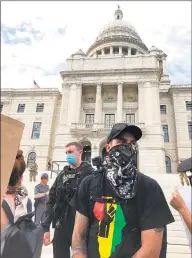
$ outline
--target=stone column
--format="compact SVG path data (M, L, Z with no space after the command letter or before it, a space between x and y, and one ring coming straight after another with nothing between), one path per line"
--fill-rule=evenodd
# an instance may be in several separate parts
M81 83L77 85L76 92L76 102L74 106L75 106L76 112L76 117L75 121L76 123L80 123L81 110L82 100L82 85Z
M131 47L129 47L128 50L128 56L131 56Z
M113 48L114 47L110 46L110 55L113 55Z
M144 84L144 82L139 82L138 85L138 117L139 115L138 119L139 123L144 123L145 119L145 97L144 99L145 94L145 90L143 86Z
M104 55L104 49L101 50L102 55Z
M68 106L68 123L69 125L76 122L76 111L77 113L76 104L76 100L77 102L76 95L77 85L75 84L71 84L70 87L70 91L68 103L69 103Z
M145 122L145 124L160 124L161 122L160 118L160 114L159 87L159 83L156 81L143 81L138 84L138 96L139 116L139 122Z
M102 83L98 83L97 85L96 94L95 112L95 116L94 121L96 123L101 123L102 119L101 121L102 117L102 97L101 93L102 87Z
M99 150L99 146L95 144L96 145L92 145L91 154L91 158L93 158L100 155Z
M68 84L64 84L63 82L62 87L62 99L60 111L60 124L67 124L68 108L68 104L70 89L70 85Z
M117 87L118 87L117 102L117 122L122 122L123 120L123 116L122 118L123 112L123 83L121 82L119 83L118 83Z
M166 58L164 57L162 58L163 66L163 75L166 75L167 74L166 67Z
M120 46L119 49L119 54L122 55L122 46Z
M142 139L139 142L139 163L140 169L143 173L150 174L154 174L165 173L165 157L163 136L162 129L160 113L159 100L159 82L154 80L146 80L139 82L138 87L138 99L139 123L145 123L145 126L144 126L146 133L144 132Z

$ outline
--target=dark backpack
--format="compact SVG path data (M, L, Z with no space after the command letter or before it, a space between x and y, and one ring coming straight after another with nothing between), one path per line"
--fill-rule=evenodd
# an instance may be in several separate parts
M40 258L42 249L44 231L42 227L36 225L32 220L33 215L34 217L34 212L32 212L26 215L19 217L17 221L15 222L14 223L14 218L11 210L7 202L4 200L2 204L2 208L3 208L6 214L11 225L8 228L5 237L5 243L2 254L1 258L12 258L10 257L19 258Z

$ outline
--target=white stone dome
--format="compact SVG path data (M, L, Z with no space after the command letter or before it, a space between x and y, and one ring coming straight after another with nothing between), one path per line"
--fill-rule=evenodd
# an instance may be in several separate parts
M102 46L106 45L107 43L116 46L117 42L122 42L126 43L124 45L126 46L131 45L129 46L134 47L140 51L141 52L146 53L148 50L144 43L142 41L136 30L133 25L132 25L128 22L124 20L123 19L123 13L119 6L118 5L118 9L115 12L114 16L114 20L110 22L106 25L103 28L100 32L95 41L90 47L87 52L87 55L91 55L100 48L102 49Z
M115 20L110 22L106 25L104 27L101 31L96 39L96 41L101 40L101 39L106 37L107 36L113 36L124 35L131 36L138 39L139 40L141 40L133 25L132 25L128 22L124 20L117 20L117 19Z

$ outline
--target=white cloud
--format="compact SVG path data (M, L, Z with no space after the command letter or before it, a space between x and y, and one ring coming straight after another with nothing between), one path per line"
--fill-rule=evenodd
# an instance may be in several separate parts
M38 84L43 87L61 87L61 80L59 74L59 70L66 66L64 64L67 57L80 48L86 51L93 42L104 25L109 21L113 19L113 15L116 8L116 2L55 2L21 2L1 2L2 12L1 21L5 26L15 28L23 23L27 30L23 32L17 30L15 35L9 34L9 40L20 40L21 43L17 44L8 45L3 38L1 46L2 58L1 62L2 72L2 87L32 87L33 76ZM124 19L129 21L135 27L145 44L149 47L155 45L164 51L168 56L167 61L168 69L171 69L172 79L174 83L180 83L189 81L190 76L190 72L184 72L191 69L191 49L190 45L191 33L191 13L190 2L160 2L118 2L124 14ZM32 43L27 45L21 42L27 37ZM182 70L173 72L179 64ZM32 34L32 29L35 30Z

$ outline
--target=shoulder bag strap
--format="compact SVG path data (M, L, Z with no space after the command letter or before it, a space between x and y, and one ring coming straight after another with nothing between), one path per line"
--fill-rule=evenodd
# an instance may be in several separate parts
M14 222L14 217L10 207L8 203L6 202L8 201L3 200L2 205L2 207L5 212L10 223L13 224Z

